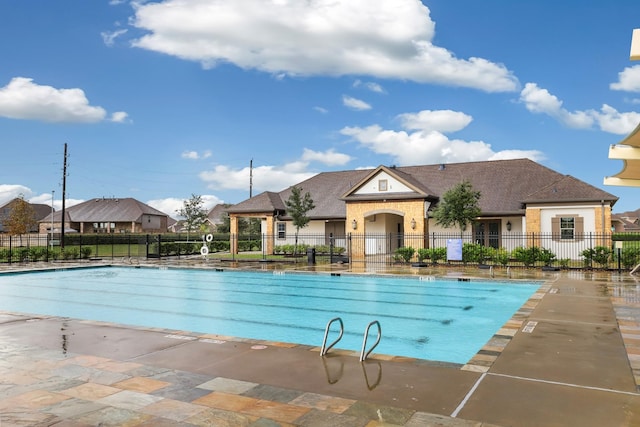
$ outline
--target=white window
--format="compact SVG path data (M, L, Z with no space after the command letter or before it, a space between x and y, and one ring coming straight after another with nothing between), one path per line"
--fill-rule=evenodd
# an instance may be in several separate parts
M381 191L388 191L388 182L386 179L382 179L378 181L378 190Z
M277 223L277 227L278 239L285 239L286 237L286 223L282 222L278 222L280 223Z
M575 231L575 217L560 217L560 239L574 239Z

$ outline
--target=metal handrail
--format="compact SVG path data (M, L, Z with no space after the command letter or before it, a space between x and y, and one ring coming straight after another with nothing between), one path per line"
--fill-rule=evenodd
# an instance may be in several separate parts
M333 346L339 342L343 335L344 330L343 321L339 316L330 320L327 324L325 331L321 349L320 356L324 356ZM326 346L326 343L328 336L329 331L331 324L336 321L339 321L340 325L340 332L338 338L332 343L328 346Z
M379 343L381 339L381 327L379 321L375 320L367 325L364 336L363 341L362 348L360 356L360 362L363 362L376 347ZM376 324L378 329L378 336L376 341L370 349L365 353L366 345L370 327L374 324Z

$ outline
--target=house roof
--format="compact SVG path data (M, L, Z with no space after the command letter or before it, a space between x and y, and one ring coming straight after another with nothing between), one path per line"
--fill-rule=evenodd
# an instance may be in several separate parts
M42 204L38 204L28 203L32 208L34 212L35 220L38 221L50 214L52 209L50 205ZM18 198L14 198L0 207L0 218L3 218L5 216L4 211L10 212L15 204L19 200Z
M207 216L209 220L212 224L219 224L223 223L223 218L226 212L229 205L223 204L217 204L208 212Z
M314 209L307 214L310 218L319 219L344 218L346 214L345 203L351 201L375 200L376 196L355 194L356 190L382 170L405 184L415 192L402 193L384 193L384 199L422 198L437 201L444 193L465 180L470 182L475 190L481 193L479 204L483 216L513 214L523 214L525 203L598 202L603 200L613 205L619 198L568 175L561 174L528 159L505 160L398 167L379 167L375 169L332 172L323 172L297 184L302 191L310 193L315 205ZM245 213L272 212L277 209L285 210L284 202L291 193L291 187L278 193L263 193L228 209L230 213Z
M95 198L90 200L70 207L65 209L66 221L75 222L139 222L143 215L164 216L168 215L137 200L132 198ZM56 211L53 218L54 222L61 222L62 211ZM42 221L51 221L51 214Z

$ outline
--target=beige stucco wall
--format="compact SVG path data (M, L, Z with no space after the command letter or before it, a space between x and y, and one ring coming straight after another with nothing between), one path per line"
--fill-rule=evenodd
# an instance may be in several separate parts
M396 215L402 218L402 226L404 233L416 233L423 234L428 232L427 223L424 216L424 200L397 200L387 201L384 200L380 201L372 201L346 204L346 233L354 233L363 234L369 231L367 219L375 215L379 215L383 216L383 214ZM365 255L365 239L356 239L352 242L351 253L354 259L362 259ZM376 221L375 225L369 222L371 228L379 233L381 225ZM417 249L424 246L418 246L412 239L411 245ZM410 228L413 219L415 222L415 229ZM385 226L389 226L389 219L385 218ZM353 230L353 220L355 220L357 225ZM394 228L391 232L398 232ZM382 231L389 232L389 230L383 230Z

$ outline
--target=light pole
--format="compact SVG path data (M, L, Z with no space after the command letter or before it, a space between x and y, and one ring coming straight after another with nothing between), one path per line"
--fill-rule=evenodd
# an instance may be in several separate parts
M51 241L50 245L53 249L54 229L54 196L55 190L52 190L52 195L51 214Z

